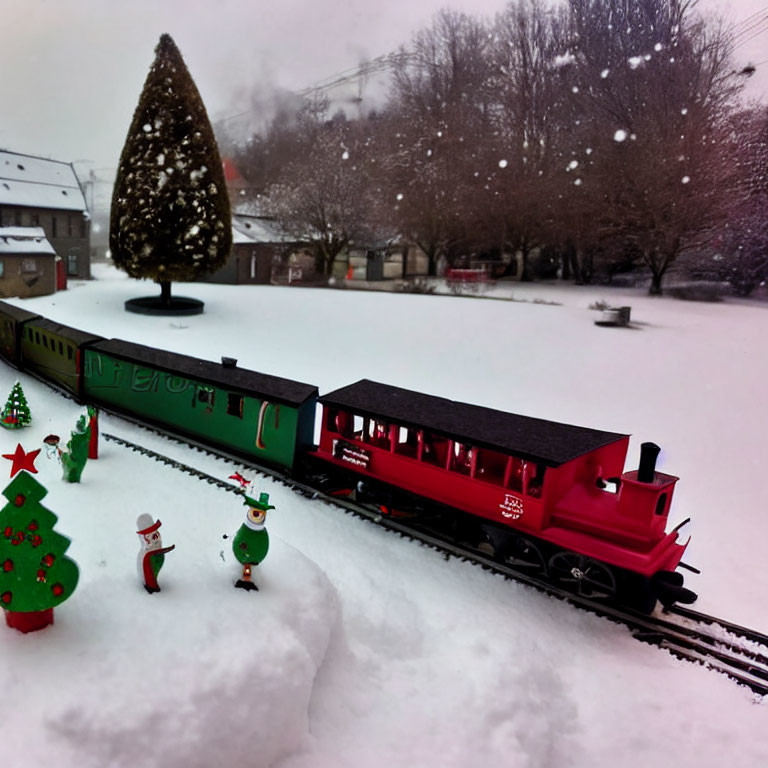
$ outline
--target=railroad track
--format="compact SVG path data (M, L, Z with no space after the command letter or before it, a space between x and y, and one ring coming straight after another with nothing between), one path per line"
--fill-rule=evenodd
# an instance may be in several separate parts
M383 515L378 508L343 497L328 495L279 471L250 463L246 459L179 436L166 433L115 413L115 417L137 424L146 430L182 445L194 447L210 456L225 459L240 468L274 478L306 497L323 501L442 552L446 558L454 557L477 565L511 580L522 583L627 627L635 639L661 647L679 658L702 665L727 676L734 681L749 688L757 697L768 695L768 635L684 607L676 606L649 616L574 594L498 561L483 552L467 549L432 532L419 529L402 520ZM192 466L115 435L101 432L103 438L232 493L237 493L239 488Z

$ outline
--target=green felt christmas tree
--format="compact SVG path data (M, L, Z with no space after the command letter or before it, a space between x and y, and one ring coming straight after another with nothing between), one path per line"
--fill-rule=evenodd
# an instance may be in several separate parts
M60 456L63 468L63 479L69 482L79 482L88 458L91 429L87 422L85 415L81 415L78 420L67 444L67 450L62 452Z
M0 417L0 422L5 427L11 429L21 428L28 425L31 420L30 410L20 382L17 381L13 386Z
M53 622L53 608L71 596L77 585L79 573L76 563L64 555L71 540L53 530L58 517L40 503L48 491L26 471L20 471L2 493L8 501L0 512L0 604L5 611L7 624L24 632L40 629Z

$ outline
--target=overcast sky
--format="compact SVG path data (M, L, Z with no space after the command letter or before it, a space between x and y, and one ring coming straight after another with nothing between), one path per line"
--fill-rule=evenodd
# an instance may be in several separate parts
M160 34L172 34L200 91L212 120L252 109L254 94L276 87L299 90L406 43L416 29L427 24L438 9L445 6L490 16L502 9L502 0L352 0L75 0L0 0L0 18L4 31L0 54L0 148L78 162L78 171L114 169ZM768 102L768 30L737 48L738 64L754 63L759 67L750 84L750 94ZM768 18L768 0L700 0L703 6L729 12L737 23L758 12Z

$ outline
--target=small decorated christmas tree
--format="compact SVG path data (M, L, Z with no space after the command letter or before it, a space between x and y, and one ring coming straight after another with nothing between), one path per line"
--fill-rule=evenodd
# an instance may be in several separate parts
M0 604L4 610L7 625L23 632L35 631L53 623L53 608L71 596L77 584L79 573L76 563L64 555L71 540L53 530L58 517L40 503L48 491L26 471L17 471L18 463L15 459L12 474L18 472L2 493L8 501L0 511Z
M20 382L17 381L13 386L0 417L0 422L5 427L11 429L21 428L28 425L31 420L30 410Z

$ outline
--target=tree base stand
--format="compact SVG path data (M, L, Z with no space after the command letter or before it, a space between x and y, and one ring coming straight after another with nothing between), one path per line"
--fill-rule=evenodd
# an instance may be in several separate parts
M28 612L19 612L5 611L5 617L7 626L18 630L24 633L28 633L42 629L54 623L54 609L50 608L42 611Z
M160 296L150 296L127 300L124 305L126 311L140 314L151 315L181 316L202 314L204 310L204 302L196 299L185 297L171 297L169 301L163 302Z

